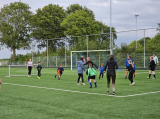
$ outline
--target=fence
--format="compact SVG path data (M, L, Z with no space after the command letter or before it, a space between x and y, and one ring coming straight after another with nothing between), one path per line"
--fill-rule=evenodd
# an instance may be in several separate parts
M127 55L131 55L133 60L135 63L137 68L148 68L150 60L149 57L153 55L152 53L147 53L146 52L145 57L144 59L144 54L142 53L136 53L126 54L118 53L120 54L115 54L115 58L119 67L122 68L126 67L125 66L125 62L127 57ZM66 67L70 68L71 66L71 56L66 56L66 59L65 58L64 56L49 56L48 58L48 65L47 63L47 57L45 56L41 57L33 57L33 64L37 64L40 61L42 65L42 67L47 67L47 64L49 68L50 67L59 67L61 63L64 66L62 67ZM109 54L103 55L105 54L93 55L89 54L89 58L90 56L92 60L97 66L100 66L101 63L106 63L106 62L109 58ZM25 65L28 63L25 61L23 62L8 62L2 65L1 66L16 65ZM75 55L73 58L72 56L74 64L73 66L75 69L77 65L77 61L79 60L80 55ZM156 53L157 57L159 57L160 59L160 53ZM160 68L159 65L158 68ZM66 60L66 62L64 61Z

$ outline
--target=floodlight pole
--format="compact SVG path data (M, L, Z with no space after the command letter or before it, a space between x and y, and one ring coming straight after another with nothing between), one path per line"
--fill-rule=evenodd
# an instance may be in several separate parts
M136 19L136 49L137 47L137 17L140 15L135 15Z
M110 54L112 54L112 47L111 49L112 42L111 44L112 40L112 35L111 37L112 33L112 0L110 0Z
M66 37L65 39L65 68L66 66Z
M87 43L87 58L88 56L88 35L86 35Z
M144 69L145 67L145 28L144 30Z
M48 38L47 40L47 68L48 66Z

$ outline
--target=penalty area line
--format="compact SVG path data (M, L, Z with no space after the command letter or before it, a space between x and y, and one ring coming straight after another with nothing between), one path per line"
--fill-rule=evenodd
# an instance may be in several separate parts
M45 89L59 91L67 92L78 93L84 94L95 95L107 96L112 97L120 97L118 98L131 97L138 96L150 94L160 93L160 91L151 92L145 93L136 94L130 95L121 96L113 95L104 94L96 93L85 92L77 91L68 90L60 89L53 88L43 87L36 86L26 85L19 84L7 83L3 83L1 84L10 85L16 86L27 87L34 88Z

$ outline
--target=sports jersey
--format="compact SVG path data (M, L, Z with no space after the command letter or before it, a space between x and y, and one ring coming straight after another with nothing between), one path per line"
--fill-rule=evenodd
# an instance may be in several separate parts
M97 74L94 68L89 68L88 71L88 76L93 76L97 75Z
M104 67L100 67L100 73L104 73Z
M136 67L134 63L133 68L133 70L136 70Z
M131 60L133 64L133 60L131 59L126 59L125 67L127 67L131 64L128 63L129 60Z
M42 66L41 65L37 65L37 70L41 70L42 68Z
M64 68L63 67L59 67L57 71L59 70L62 75L62 71L64 71Z

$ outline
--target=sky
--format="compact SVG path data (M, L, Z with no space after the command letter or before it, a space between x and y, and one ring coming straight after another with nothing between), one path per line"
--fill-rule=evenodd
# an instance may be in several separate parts
M157 28L158 27L157 23L160 23L160 17L159 13L160 9L160 0L111 0L112 2L111 6L112 10L112 25L118 32L121 31L133 30L136 29L136 21L135 14L139 15L137 18L137 29L153 28ZM42 8L47 5L51 3L54 4L58 4L64 8L65 10L69 5L74 4L79 4L85 6L93 11L95 15L96 20L101 21L107 25L108 26L110 26L110 0L21 0L21 2L23 2L27 4L31 7L31 11L35 13L38 8ZM7 58L9 58L12 52L11 53L8 49L4 48L3 50L0 50L0 59ZM0 0L0 8L1 8L6 4L10 4L11 2L20 1L18 0ZM22 54L26 53L26 51L16 51L17 54ZM129 35L130 38L133 35Z

